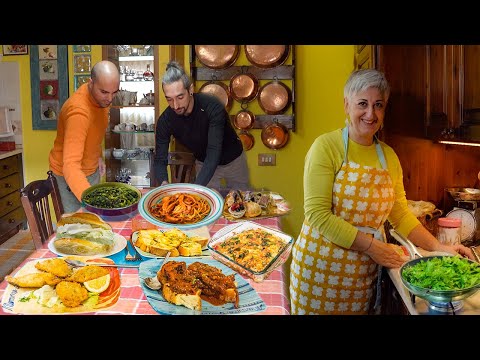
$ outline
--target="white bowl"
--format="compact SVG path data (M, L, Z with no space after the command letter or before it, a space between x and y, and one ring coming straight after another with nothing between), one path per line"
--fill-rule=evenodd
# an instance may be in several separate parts
M224 203L223 197L216 191L207 187L199 185L187 183L177 183L173 184L169 184L158 187L151 190L141 197L138 209L143 218L155 225L167 228L177 228L181 230L187 230L211 224L217 220L222 214ZM210 207L210 213L203 219L195 223L182 224L165 222L160 220L152 214L150 210L152 206L160 202L163 197L172 195L178 193L187 193L196 195L206 200Z

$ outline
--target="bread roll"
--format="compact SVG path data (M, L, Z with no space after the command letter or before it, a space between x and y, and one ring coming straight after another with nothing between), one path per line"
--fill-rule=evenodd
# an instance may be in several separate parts
M112 230L112 228L109 224L105 222L97 215L93 213L84 212L79 212L75 213L69 214L64 214L61 219L57 223L57 227L67 224L79 223L82 224L88 224L95 228L102 228L108 230Z
M54 241L54 247L60 252L71 255L97 255L109 252L110 246L96 242L91 241L82 239L74 238L62 238Z
M244 205L246 208L245 216L248 217L256 217L260 215L262 211L261 206L254 202L248 201L244 203Z

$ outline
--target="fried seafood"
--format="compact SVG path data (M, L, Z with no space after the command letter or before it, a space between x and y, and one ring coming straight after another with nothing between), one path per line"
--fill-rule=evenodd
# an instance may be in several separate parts
M47 272L57 276L61 278L64 278L68 276L72 273L72 269L63 259L59 258L54 258L36 262L35 267L39 270Z
M76 282L68 281L62 281L56 286L55 290L61 301L66 307L74 307L78 306L88 299L88 292L85 287L80 284Z
M59 283L62 279L50 273L32 273L25 275L14 277L8 275L4 278L8 283L19 287L26 288L39 288L46 285L54 286Z
M80 283L98 278L105 275L109 274L108 270L100 266L94 265L88 265L86 266L81 268L76 271L66 280L71 281L72 281Z

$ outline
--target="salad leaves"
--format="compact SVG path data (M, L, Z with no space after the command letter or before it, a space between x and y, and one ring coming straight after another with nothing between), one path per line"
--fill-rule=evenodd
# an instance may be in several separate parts
M402 275L410 284L418 287L435 290L458 290L472 287L480 283L480 265L458 256L446 256L442 257L437 257L419 261L415 265L404 268Z

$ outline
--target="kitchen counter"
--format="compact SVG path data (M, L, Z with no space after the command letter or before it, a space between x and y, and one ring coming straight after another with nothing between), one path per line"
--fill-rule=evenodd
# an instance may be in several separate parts
M403 284L399 272L399 268L394 269L388 269L387 272L389 276L401 297L402 300L410 314L411 315L445 315L445 313L436 311L430 308L427 301L414 295L414 301L412 301L411 293L408 290ZM455 311L455 315L480 315L480 291L478 291L463 301L463 308Z
M3 159L4 159L13 155L20 154L24 151L23 150L22 148L16 148L15 150L5 151L0 151L0 160Z

